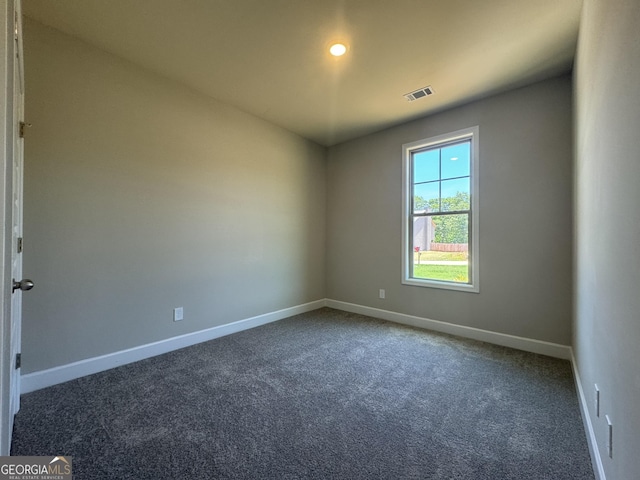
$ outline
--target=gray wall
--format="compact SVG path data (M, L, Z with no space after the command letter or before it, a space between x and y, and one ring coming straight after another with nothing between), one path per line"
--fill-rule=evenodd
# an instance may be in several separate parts
M33 278L38 286L24 297L23 338L24 374L325 298L325 149L268 123L196 93L42 25L27 20L25 31L26 53L26 117L33 125L26 139L24 276ZM185 321L173 323L172 308L184 306Z
M607 478L612 480L639 478L640 474L640 271L640 98L637 81L640 77L640 3L636 0L586 0L584 4L575 78L576 110L576 166L575 252L576 256L574 346L577 365ZM614 428L614 459L607 457L605 414L610 415ZM601 388L601 416L596 418L594 410L594 382Z
M421 317L567 345L571 342L572 278L572 129L571 78L564 76L483 100L330 148L328 159L327 228L327 293L329 298ZM401 285L401 148L403 144L468 127L479 125L480 173L480 294L458 292ZM386 289L386 300L377 299L380 288Z

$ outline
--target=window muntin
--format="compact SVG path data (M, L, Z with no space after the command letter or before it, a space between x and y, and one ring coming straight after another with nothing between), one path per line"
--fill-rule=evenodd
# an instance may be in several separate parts
M403 194L403 283L407 284L478 292L477 257L478 250L477 179L478 128L474 127L445 135L412 143L403 146L404 159L403 166L404 175Z

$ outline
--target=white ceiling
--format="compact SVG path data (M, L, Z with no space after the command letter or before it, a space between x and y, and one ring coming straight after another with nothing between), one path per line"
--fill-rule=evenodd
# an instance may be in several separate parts
M25 15L205 93L324 145L330 145L484 96L567 72L571 69L576 45L582 0L22 0ZM436 94L410 103L402 95L431 84ZM347 43L350 51L342 58L329 56L328 45L336 39Z

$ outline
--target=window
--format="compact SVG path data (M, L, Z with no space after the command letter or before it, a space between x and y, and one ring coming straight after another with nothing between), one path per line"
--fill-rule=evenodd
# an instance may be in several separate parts
M474 292L478 292L478 126L443 135L403 145L403 284Z

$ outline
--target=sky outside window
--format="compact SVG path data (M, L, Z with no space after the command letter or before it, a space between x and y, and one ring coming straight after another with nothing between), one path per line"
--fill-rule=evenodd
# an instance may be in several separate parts
M470 194L470 141L418 152L413 155L413 170L414 196L420 197L432 205L430 212L436 212L441 209L432 207L441 198L453 197L460 193Z

